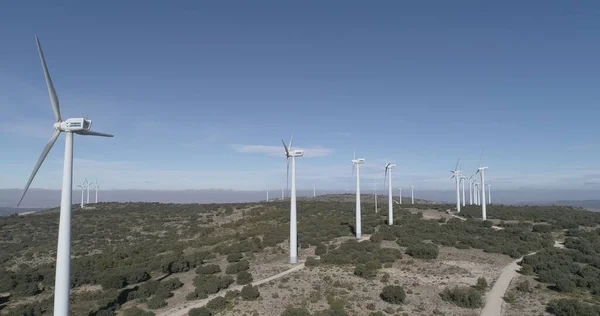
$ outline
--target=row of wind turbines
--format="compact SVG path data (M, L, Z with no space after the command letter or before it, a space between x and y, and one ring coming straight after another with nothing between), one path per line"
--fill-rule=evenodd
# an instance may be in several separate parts
M492 204L491 201L491 181L485 184L485 172L488 168L481 165L481 157L480 162L476 172L469 177L468 178L462 174L462 170L459 169L460 160L459 158L454 169L449 171L452 173L451 179L455 179L456 189L456 209L459 214L461 210L461 205L466 207L465 188L465 180L468 180L469 184L469 205L480 205L482 208L482 220L487 220L486 208L486 204ZM462 203L461 203L460 186L462 182ZM475 177L478 173L480 176L480 181L479 183ZM486 186L488 190L488 199L486 203Z
M93 203L98 203L98 192L100 188L100 184L99 186L97 178L96 181L92 183L87 181L87 177L84 182L80 185L77 186L82 189L81 190L81 201L80 206L82 209L85 205L90 203L90 188L95 190L95 202ZM84 202L84 190L88 191L87 192L87 196L85 204Z

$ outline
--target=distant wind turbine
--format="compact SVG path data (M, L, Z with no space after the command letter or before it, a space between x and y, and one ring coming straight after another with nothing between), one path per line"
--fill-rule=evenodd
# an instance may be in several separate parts
M481 185L481 201L480 201L482 208L482 219L485 220L487 219L486 208L485 184L485 171L489 168L487 167L481 166L483 150L481 156L479 166L477 171L480 175Z
M316 198L316 185L313 185L313 198Z
M89 201L89 194L90 188L92 184L90 183L88 183L86 187L87 191L86 205L87 204L91 203ZM87 182L87 179L84 180Z
M458 169L459 167L460 160L459 158L456 164L455 169L450 171L453 175L451 179L455 178L456 188L456 205L457 213L460 213L460 193L459 184L461 173L462 172Z
M474 180L472 179L474 175L472 175L468 178L469 184L469 191L470 205L473 205L473 192L472 188L473 182Z
M63 121L61 116L58 98L49 73L39 40L36 36L36 42L50 98L51 104L56 122L54 124L54 133L43 150L30 176L20 200L17 206L20 205L34 178L49 152L61 133L65 133L66 140L65 145L61 198L57 253L55 265L56 269L55 276L54 310L52 315L59 316L65 316L69 314L70 289L71 232L72 185L73 157L73 134L95 136L112 137L112 135L96 132L91 130L92 121L82 118L71 118Z
M462 175L461 174L460 180L462 183L462 206L464 206L466 205L465 192L465 181L463 181L467 179L467 177Z
M474 195L475 205L480 205L479 200L479 182L475 181L474 184Z
M77 187L81 188L81 202L80 207L83 208L84 206L84 189L85 189L87 184L87 180Z
M288 147L283 140L282 141L285 150L285 154L287 159L287 164L288 176L289 174L289 169L290 157L291 159L292 169L292 173L290 203L290 263L294 264L297 263L297 227L296 204L296 157L303 157L304 151L302 150L294 150L292 146L293 140L293 133Z
M100 188L99 184L98 183L97 178L95 184L94 182L95 196L95 203L98 203L98 192Z
M355 150L354 152L352 161L352 168L353 174L356 168L356 215L355 213L356 220L355 222L356 238L361 238L361 216L360 193L360 165L365 163L365 159L361 158L356 160L355 154Z
M398 188L399 192L399 204L402 204L402 188Z
M374 197L375 209L375 213L378 213L377 196L377 186L376 182L373 183L374 191Z
M386 177L388 181L387 186L388 184L388 225L393 225L393 206L392 199L393 201L392 190L392 170L397 166L394 164L390 163L386 163L385 168L385 177ZM385 181L386 179L384 177L384 184L385 186Z
M414 186L411 185L410 187L411 189L411 203L414 204Z
M490 204L492 204L491 200L492 202L491 197L491 180L490 183L489 181L487 185L488 189L488 204L492 205Z
M267 187L266 192L266 201L269 202L269 190Z

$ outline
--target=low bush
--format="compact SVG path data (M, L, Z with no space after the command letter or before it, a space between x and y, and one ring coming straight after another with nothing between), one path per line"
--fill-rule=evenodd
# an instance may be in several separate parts
M251 285L245 285L240 292L242 299L247 300L253 300L257 299L260 295L258 288Z
M207 275L210 274L215 274L221 272L220 266L215 264L209 264L205 265L202 265L197 267L196 269L196 273L199 274Z
M484 291L487 289L488 285L487 281L486 281L485 277L480 277L479 279L478 277L477 283L474 287L478 290L480 291Z
M211 300L206 304L206 308L213 312L217 312L222 310L225 309L227 302L225 298L221 297L217 297Z
M191 309L188 313L188 316L211 316L213 315L211 311L207 308L205 307L201 307L199 308L195 308Z
M242 271L238 273L237 272L236 283L240 285L245 285L250 283L253 281L253 277L252 276L249 272L245 271Z
M434 259L438 257L439 251L438 246L434 244L414 243L416 244L409 245L405 252L415 258L426 259Z
M238 262L243 258L243 255L241 253L237 252L235 253L230 253L227 257L227 261L231 263Z
M381 299L389 303L395 304L399 304L403 303L406 297L406 294L402 286L392 285L387 285L389 286L385 286L380 294Z
M550 313L557 316L596 316L600 315L600 307L584 303L576 299L559 299L557 300L553 300L548 303L547 310Z
M289 308L283 311L281 315L282 316L311 316L310 312L305 308Z
M167 302L166 302L164 297L158 296L156 295L147 301L147 304L148 308L152 309L156 309L164 307L167 305Z
M468 308L478 308L483 306L482 296L481 292L473 288L469 287L459 287L458 286L451 288L445 288L440 295L443 300L450 302L458 306Z
M152 316L156 315L154 313L150 311L146 311L135 306L133 306L123 311L123 316Z

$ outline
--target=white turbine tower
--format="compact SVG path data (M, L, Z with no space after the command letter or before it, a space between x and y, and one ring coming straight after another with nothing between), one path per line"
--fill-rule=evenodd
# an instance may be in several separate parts
M87 180L77 187L81 188L81 200L80 207L83 208L84 206L84 190L87 184Z
M463 181L467 179L467 177L462 175L461 174L460 180L462 183L462 206L464 206L466 205L465 192L465 181Z
M453 175L451 179L455 178L456 188L456 205L457 213L460 213L460 188L459 181L460 183L461 171L457 168L459 167L460 159L457 162L455 169L450 171Z
M472 176L468 178L469 184L469 191L470 205L473 205L473 191L472 189L473 181L472 179L474 175L472 175Z
M474 195L475 205L480 205L479 202L479 192L478 187L479 189L479 184L476 180L474 183Z
M375 209L375 213L378 213L377 196L377 184L375 183L373 183L374 191L374 197Z
M393 225L393 204L392 199L393 201L392 190L392 175L391 171L396 167L396 165L391 163L386 163L385 168L385 177L386 177L388 181L387 186L388 184L388 225ZM384 184L385 186L385 181L386 179L384 177Z
M86 187L87 191L86 205L87 204L91 203L89 201L89 193L90 187L92 184L93 183L88 183ZM87 179L84 180L87 182Z
M411 189L411 203L414 204L414 186L411 185L410 187Z
M397 189L399 190L399 204L402 204L402 188Z
M98 203L98 191L100 188L99 184L98 183L97 178L95 184L94 182L95 196L95 203Z
M55 119L54 128L54 133L43 150L25 186L23 194L18 204L20 205L32 182L35 176L52 147L62 132L64 131L66 138L62 184L59 227L56 263L54 303L54 308L53 315L58 316L65 316L69 314L70 285L71 234L72 183L73 159L73 134L96 136L112 137L112 135L97 132L90 130L92 122L84 118L73 118L63 121L61 116L58 97L52 82L45 60L40 43L36 36L36 42L48 90Z
M297 261L297 227L296 204L296 157L303 157L304 151L302 150L293 150L292 146L293 140L293 133L288 147L283 140L282 141L285 150L285 154L287 159L287 173L289 176L289 167L290 159L291 157L292 170L292 174L290 202L290 263L295 264ZM288 182L286 179L286 183Z
M269 202L269 191L267 187L266 192L266 201Z
M477 171L480 175L481 187L481 196L480 203L482 207L482 220L487 220L486 207L485 184L485 171L489 168L481 166L482 156L481 154L479 166Z
M316 185L313 185L313 198L316 198Z
M488 204L492 205L490 204L492 204L491 199L491 180L490 183L489 181L487 185L488 189Z
M356 225L355 223L356 238L361 238L361 216L360 193L360 165L365 163L365 159L361 158L360 159L356 159L354 151L353 159L351 160L352 164L352 168L353 174L356 168Z

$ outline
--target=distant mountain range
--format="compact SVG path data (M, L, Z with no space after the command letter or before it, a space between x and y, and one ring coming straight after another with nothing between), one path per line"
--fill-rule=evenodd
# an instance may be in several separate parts
M519 205L551 205L570 206L579 207L593 211L600 212L600 200L559 200L557 201L549 201L535 202L519 203Z

